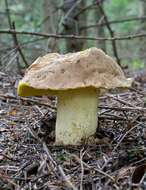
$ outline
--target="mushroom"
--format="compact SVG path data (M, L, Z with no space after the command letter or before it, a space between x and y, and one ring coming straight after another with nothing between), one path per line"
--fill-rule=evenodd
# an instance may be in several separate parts
M94 47L89 49L82 51L74 53L70 53L63 55L56 53L50 53L42 57L40 57L27 69L24 77L19 83L17 91L19 96L37 96L48 95L46 96L55 95L58 97L57 113L56 126L55 130L56 132L56 143L62 145L75 145L80 144L90 136L95 134L97 126L97 116L98 98L102 90L105 90L117 88L125 88L131 86L131 79L126 79L123 72L120 67L112 58L107 55L101 50Z

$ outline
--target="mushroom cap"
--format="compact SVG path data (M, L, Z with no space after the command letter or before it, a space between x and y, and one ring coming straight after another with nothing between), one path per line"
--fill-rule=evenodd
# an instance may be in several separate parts
M74 53L69 53L64 55L56 53L50 53L42 57L37 58L35 62L31 65L29 67L26 71L24 78L20 82L18 88L18 94L22 96L35 95L41 95L45 94L49 95L55 94L56 91L66 90L73 89L86 88L91 87L99 89L108 89L121 88L125 88L130 86L132 81L131 79L126 79L122 70L120 67L111 57L107 55L101 50L95 47L82 51Z

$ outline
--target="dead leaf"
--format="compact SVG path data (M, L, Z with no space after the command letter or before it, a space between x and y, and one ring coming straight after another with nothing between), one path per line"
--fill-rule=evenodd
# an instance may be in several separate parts
M142 164L142 165L136 167L132 175L132 183L136 184L140 183L143 177L146 172L146 164Z
M16 116L17 112L18 111L14 108L12 108L8 113L8 115L15 116Z
M136 167L127 166L129 167L125 167L121 168L117 176L117 181L126 177L130 175L131 175L135 168Z

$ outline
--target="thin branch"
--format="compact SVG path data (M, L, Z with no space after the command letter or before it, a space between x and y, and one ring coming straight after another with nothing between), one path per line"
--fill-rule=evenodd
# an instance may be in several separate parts
M9 179L9 178L6 174L2 173L0 173L0 180L5 182L6 183L11 187L9 188L15 189L19 189L19 185L16 184L16 183Z
M15 29L13 24L12 23L9 9L8 1L6 0L5 0L6 12L8 20L9 28L11 29ZM17 67L19 71L20 74L21 72L21 68L19 60L19 58L20 57L16 56ZM16 43L16 34L12 34L13 42L14 46L16 47L17 46ZM17 55L17 50L15 47L15 51Z
M111 27L109 23L108 18L102 6L102 3L100 3L98 4L99 8L100 12L101 12L104 17L104 18L106 25L111 37L114 38L114 32ZM116 42L114 39L112 42L113 51L114 55L116 58L118 64L120 65L120 60L118 54Z
M34 104L36 105L43 106L47 107L50 111L55 112L56 110L56 108L50 104L50 105L46 103L41 102L39 98L39 100L30 99L30 98L19 97L19 98L20 98L21 101ZM7 95L3 94L0 94L0 98L1 100L10 99L19 100L17 99L18 97L14 96Z
M85 36L69 35L53 34L44 33L36 32L19 31L8 29L2 29L4 30L0 30L0 34L10 34L14 33L24 35L36 36L40 36L48 38L55 38L70 39L70 38L75 39L79 39L83 40L82 39L94 41L95 40L107 41L111 41L116 40L116 41L125 40L132 40L130 39L145 37L146 35L146 33L133 34L124 36L107 37L93 37Z
M15 41L15 46L16 46L19 53L26 67L30 66L29 65L27 62L25 57L19 45L18 40L16 34L17 33L13 33L14 43ZM13 22L12 25L13 30L15 31L15 22ZM20 65L19 66L20 68Z
M16 46L17 48L17 49L21 57L24 62L26 67L28 67L28 64L22 51L19 45L16 33L12 33L13 40L15 48ZM9 28L14 30L15 32L15 22L12 22L11 19L10 13L9 9L8 2L9 1L5 0L6 11L9 25ZM18 56L16 59L17 61L17 65L19 72L20 74L21 72L21 67Z
M98 108L103 109L107 109L119 111L143 111L141 112L146 111L146 108L138 107L118 107L104 106L98 106Z
M83 158L86 152L87 151L82 151L85 149L81 149L80 152L80 159L81 171L81 175L80 186L80 190L83 190L83 181L84 175L84 171Z
M142 20L146 20L146 16L141 16L143 17L138 17L128 18L124 18L117 20L113 20L107 22L111 25L112 24L114 24L126 22L130 22ZM103 22L101 23L94 24L83 26L79 29L81 30L90 29L91 28L98 27L102 27L108 24L105 22Z
M25 47L29 44L32 44L39 41L46 39L46 37L41 37L37 39L37 38L31 40L25 41L27 42L19 43L20 48L21 47ZM12 51L18 48L14 46L10 46L10 47L3 48L5 47L0 48L0 53L7 51L11 50L9 51L13 50Z
M84 12L89 10L93 8L97 8L95 6L98 4L96 3L92 3L94 4L87 5L87 6L82 8L76 15L77 18L79 15L84 13Z
M8 23L11 30L12 28L11 22L10 11L8 5L8 1L6 0L5 1L5 5L6 9L5 7L7 16L8 19Z
M114 148L112 152L113 154L115 152L121 143L128 134L129 136L129 133L133 130L134 130L139 127L139 125L142 123L138 123L138 124L131 128L129 128L131 129L127 131L121 138L118 142L116 146Z
M14 45L16 47L18 47L17 39L16 34L12 34ZM17 68L18 68L20 75L21 73L21 65L19 61L19 57L17 55L16 61L17 59ZM15 22L11 23L11 27L14 31L15 29L15 23L13 23ZM19 52L18 48L15 48L17 53L18 52Z
M60 166L62 165L57 164L53 157L52 157L51 153L48 148L46 144L47 143L43 143L43 147L46 153L48 158L52 163L54 166L58 171L63 178L65 182L68 187L73 189L74 190L78 190L72 183L66 175L62 167Z
M95 168L91 166L83 161L82 160L82 164L86 167L91 170L93 170L103 175L103 176L108 177L111 181L115 183L115 179L107 173L97 168L98 167ZM73 156L80 164L80 160L77 155L73 154L70 156Z
M132 104L128 102L114 96L109 94L107 94L107 97L111 98L121 103L122 104L126 105L127 106L135 108L136 107Z

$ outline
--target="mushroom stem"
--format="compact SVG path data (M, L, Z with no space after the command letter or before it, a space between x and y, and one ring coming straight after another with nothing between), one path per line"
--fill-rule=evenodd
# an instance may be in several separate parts
M56 144L63 145L74 145L81 144L81 142L85 141L88 137L95 134L97 126L97 102L98 104L97 97L97 90L93 88L84 88L86 89L82 89L70 90L59 93L58 98L57 114L56 129Z

